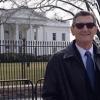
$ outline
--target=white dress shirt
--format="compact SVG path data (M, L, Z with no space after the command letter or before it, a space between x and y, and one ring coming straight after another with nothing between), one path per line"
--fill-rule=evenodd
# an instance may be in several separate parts
M93 59L93 44L92 47L88 50L87 50L83 48L76 44L75 44L82 58L85 68L86 68L86 61L87 57L85 56L85 52L88 51L91 53ZM93 60L94 62L94 59Z

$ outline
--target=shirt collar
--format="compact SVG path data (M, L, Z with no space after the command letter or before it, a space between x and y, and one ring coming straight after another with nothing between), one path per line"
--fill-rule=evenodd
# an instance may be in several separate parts
M90 52L93 57L93 44L91 48L87 50L83 48L76 44L75 44L81 55L84 56L85 52L88 51Z

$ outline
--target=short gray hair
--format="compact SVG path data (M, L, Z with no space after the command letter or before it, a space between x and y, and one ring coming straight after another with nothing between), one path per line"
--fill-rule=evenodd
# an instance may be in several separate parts
M74 16L72 24L73 26L76 22L76 18L80 16L92 16L93 20L93 21L96 25L96 20L95 16L91 13L87 11L83 11L83 10L79 12Z

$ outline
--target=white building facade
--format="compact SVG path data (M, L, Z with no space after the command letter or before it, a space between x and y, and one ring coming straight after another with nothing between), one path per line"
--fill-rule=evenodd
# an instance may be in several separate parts
M0 28L0 38L1 42L3 40L17 40L15 41L23 40L23 39L27 41L65 41L69 42L70 40L70 29L69 22L63 22L55 20L51 20L46 17L43 15L33 11L31 8L27 8L23 7L25 8L11 9L7 10L3 9L0 10L0 23L1 21Z

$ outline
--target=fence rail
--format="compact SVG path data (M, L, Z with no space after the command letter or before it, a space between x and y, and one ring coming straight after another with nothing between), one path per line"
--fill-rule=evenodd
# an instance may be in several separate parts
M47 63L51 55L61 49L67 46L68 42L55 42L38 41L16 41L6 40L4 41L0 41L0 80L5 80L22 79L26 79L30 80L34 83L41 78L45 76L44 75Z
M10 85L15 84L14 82L9 82L10 80L30 80L34 86L36 84L35 88L36 92L34 93L36 93L35 98L36 96L36 100L38 96L41 96L41 90L38 94L38 90L42 88L41 85L41 81L38 85L37 83L39 79L44 78L44 77L46 66L48 61L51 56L51 55L65 47L70 43L66 42L58 42L52 41L54 42L38 41L24 41L26 40L20 41L15 41L7 40L3 41L0 41L0 81L0 86L1 88L3 84L4 86L3 91L7 88L5 88L7 85L9 90L11 90L11 88L9 89ZM27 84L27 82L25 81L26 83L24 84ZM21 83L16 82L19 84ZM6 92L8 91L9 92L7 89ZM39 97L40 99L42 98L40 97ZM7 97L6 95L5 98ZM8 79L9 81L7 81ZM9 85L7 84L9 83ZM10 93L9 95L11 95ZM9 96L8 98L10 98ZM6 98L5 100L7 100ZM43 83L42 84L43 86Z
M25 98L29 98L27 99L31 98L31 100L34 100L34 87L31 81L29 80L0 80L0 86L1 84L0 89L0 100L18 100L19 98L19 100L23 99L24 100Z

